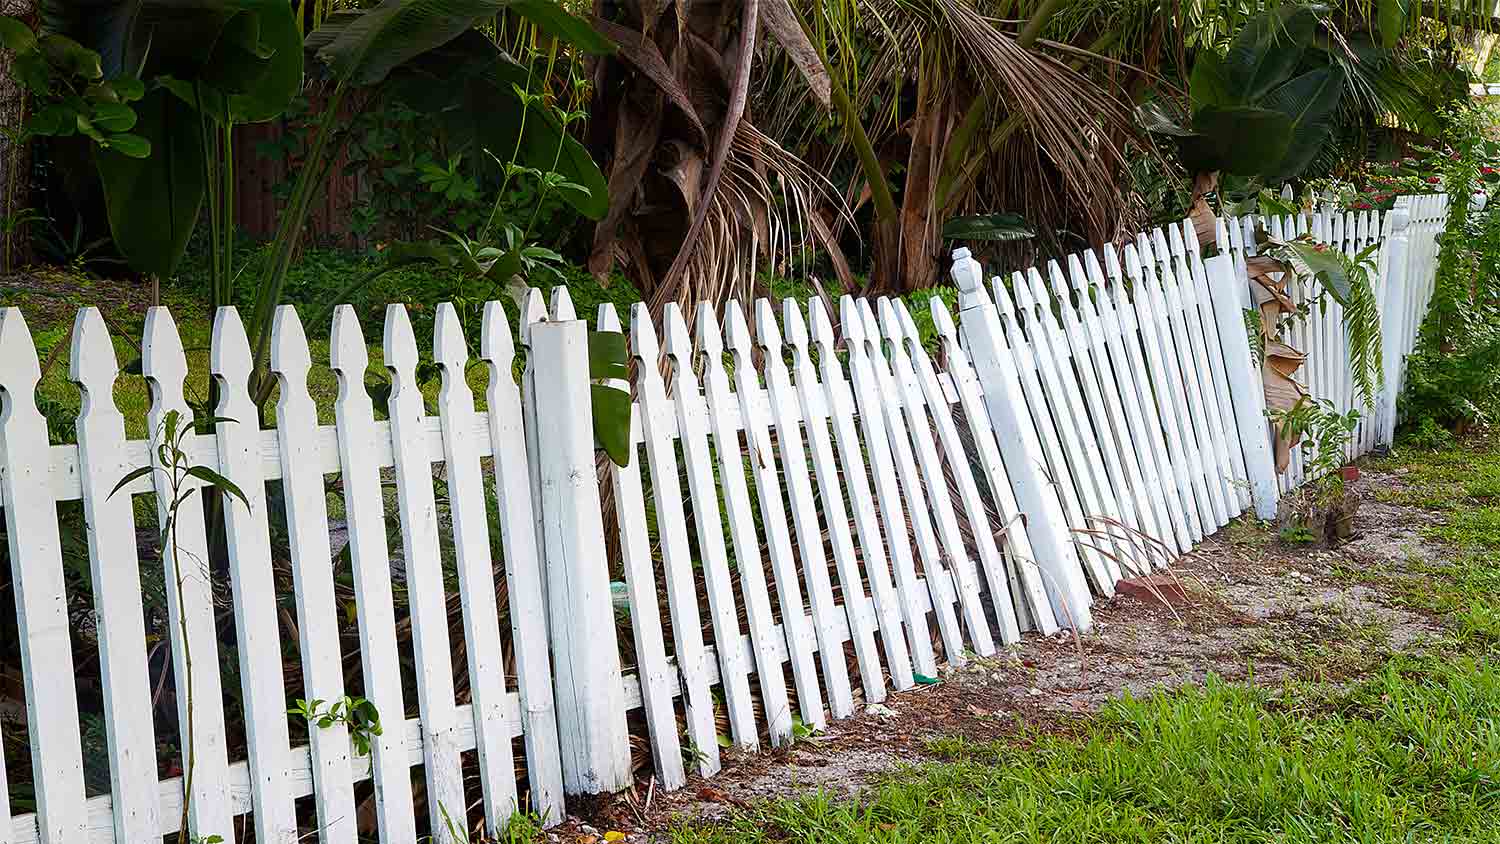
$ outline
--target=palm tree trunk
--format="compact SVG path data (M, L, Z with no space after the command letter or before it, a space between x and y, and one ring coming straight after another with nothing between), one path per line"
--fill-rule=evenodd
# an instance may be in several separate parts
M18 138L25 122L27 98L25 89L11 71L12 57L8 51L0 51L0 131L0 192L0 220L11 221L29 203L30 163L29 146L25 143L12 143L12 138ZM0 272L9 272L28 261L26 232L7 226L0 247ZM35 12L35 0L0 0L0 13L31 22Z

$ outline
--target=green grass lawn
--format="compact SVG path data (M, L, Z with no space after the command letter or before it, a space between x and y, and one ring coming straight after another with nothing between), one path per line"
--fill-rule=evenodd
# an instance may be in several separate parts
M1439 511L1446 517L1426 531L1450 549L1452 558L1406 566L1394 595L1415 607L1441 614L1451 622L1452 637L1429 655L1400 655L1361 680L1342 686L1301 681L1268 688L1216 681L1143 699L1119 698L1068 733L1031 732L982 745L966 739L939 739L927 745L932 760L884 778L857 800L838 800L819 794L783 799L740 812L722 824L679 823L671 833L674 842L882 842L1331 842L1500 841L1500 673L1491 662L1500 640L1500 482L1500 453L1482 445L1436 453L1409 452L1383 464L1385 469L1405 469L1403 486L1388 497Z

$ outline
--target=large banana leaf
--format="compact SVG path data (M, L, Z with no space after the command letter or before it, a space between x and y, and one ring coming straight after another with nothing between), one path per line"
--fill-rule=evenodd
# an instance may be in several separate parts
M108 217L115 243L135 270L166 277L174 271L194 226L204 194L204 178L202 136L198 119L167 90L159 88L134 105L138 118L133 131L151 140L151 155L138 159L105 149L95 149L95 161L103 186Z
M477 21L494 16L511 4L511 0L384 0L376 8L332 16L308 38L307 47L315 51L342 83L356 85L369 85L381 82L396 68L451 41L471 28Z
M1209 106L1198 109L1193 118L1194 134L1178 138L1179 154L1183 163L1191 172L1229 171L1242 174L1260 173L1277 165L1284 157L1291 139L1292 120L1280 111L1252 106L1222 107Z
M1296 68L1306 48L1316 34L1317 16L1311 8L1295 4L1284 4L1276 9L1252 17L1233 40L1222 61L1222 71L1226 90L1236 103L1254 103L1289 77Z
M164 76L183 82L188 88L206 87L205 102L216 106L211 116L222 120L224 97L234 122L260 122L280 115L300 89L304 63L295 15L288 0L55 0L46 4L48 25L99 52L105 77L137 76L149 80Z
M1276 183L1292 178L1305 169L1325 144L1330 130L1330 118L1337 107L1344 90L1344 75L1342 70L1335 66L1303 73L1272 91L1261 101L1264 106L1281 112L1291 119L1289 142L1282 160L1265 173L1267 183Z

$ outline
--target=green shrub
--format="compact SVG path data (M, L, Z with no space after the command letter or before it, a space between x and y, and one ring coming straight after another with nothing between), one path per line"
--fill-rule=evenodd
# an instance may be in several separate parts
M1482 210L1471 210L1468 199L1477 189L1492 193L1497 176L1490 163L1500 154L1500 145L1484 137L1485 112L1474 110L1453 116L1448 141L1453 150L1446 160L1442 181L1452 200L1440 243L1434 290L1415 351L1408 361L1408 372L1400 401L1404 417L1412 426L1457 429L1489 421L1500 406L1500 214L1495 213L1496 201L1492 196Z

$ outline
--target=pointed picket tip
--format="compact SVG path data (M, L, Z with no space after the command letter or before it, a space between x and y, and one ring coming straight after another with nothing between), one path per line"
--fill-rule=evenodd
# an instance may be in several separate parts
M114 347L101 313L95 306L80 308L75 318L70 351L69 380L82 385L86 393L112 397L112 387L118 377L119 369Z
M1217 245L1221 252L1226 251L1235 247L1233 240L1230 233L1230 226L1228 226L1224 218L1219 218L1216 223L1215 233Z
M345 304L335 308L330 335L330 366L336 372L362 383L369 361L368 351L356 312L351 305Z
M791 297L782 301L782 320L786 343L792 347L798 354L804 354L810 341L806 323L797 301ZM813 307L810 300L808 307Z
M948 309L939 296L933 295L929 301L929 307L937 332L946 341L957 341L957 335L956 326Z
M520 304L520 311L519 332L523 345L530 346L531 340L531 327L537 323L546 321L548 317L547 310L541 292L537 288L529 287Z
M1083 260L1087 284L1099 288L1102 294L1105 285L1106 279L1099 259L1094 249L1087 249L1083 254Z
M720 326L712 305L707 302L700 302L696 310L694 327L699 348L703 355L718 361L722 356L724 349L723 339Z
M643 364L640 372L651 378L656 373L660 358L660 347L656 330L650 315L649 307L644 303L634 303L631 308L631 349L633 356Z
M1138 281L1142 278L1143 272L1142 260L1136 245L1127 243L1124 250L1126 268L1129 275L1132 279Z
M1137 235L1136 242L1137 253L1143 269L1146 265L1153 264L1156 259L1154 252L1154 247L1153 240L1150 234L1143 232Z
M825 352L831 352L835 346L837 338L826 306L822 298L818 297L809 300L808 309L811 322L811 339Z
M876 302L876 314L881 330L885 337L898 347L903 346L904 332L888 297L882 296Z
M665 350L669 358L671 358L680 366L691 369L694 351L691 337L681 310L676 302L668 302L664 309L663 314L665 325Z
M161 306L154 306L148 309L143 331L142 360L142 372L147 379L165 387L173 384L179 392L187 373L186 359L176 325L168 309Z
M28 401L34 401L34 390L41 377L40 366L31 333L19 306L0 308L0 387L10 393L13 400L22 395L26 396Z
M550 299L550 310L554 321L570 321L578 319L576 309L568 288L563 284L552 287Z
M617 333L622 333L622 325L616 309L613 303L606 302L600 304L596 311L596 328L598 332Z
M1017 309L1025 312L1029 315L1033 313L1040 297L1039 292L1043 284L1041 273L1039 269L1033 266L1029 268L1023 273L1017 273L1013 278L1013 288Z
M1010 288L1006 285L1002 276L996 275L990 280L993 291L994 301L1000 313L1004 316L1013 319L1016 311L1016 303L1011 288L1022 286L1024 282L1019 271L1013 271Z
M486 303L483 311L480 354L481 358L498 367L505 368L512 364L515 354L515 346L507 314L501 301L491 300Z
M384 362L387 368L399 373L413 375L419 356L414 334L406 308L399 304L389 304L386 309L383 341L384 355Z
M1046 275L1044 283L1037 283L1033 292L1036 296L1039 303L1050 310L1050 304L1047 296L1049 288L1059 300L1067 301L1068 281L1061 264L1055 260L1049 260L1046 265Z
M749 355L754 346L742 308L736 300L730 300L725 307L724 329L728 347L744 365L749 365Z
M1200 255L1202 246L1198 239L1196 228L1191 220L1184 220L1181 225L1182 235L1187 253L1191 257L1196 257ZM1216 217L1216 232L1223 223L1222 219Z
M1085 271L1083 261L1077 253L1072 253L1067 256L1068 279L1071 289L1081 296L1085 296L1089 283L1088 276Z
M775 309L769 300L763 297L758 299L755 304L756 326L756 334L760 346L779 361L783 342L781 332L775 316Z
M879 355L881 335L880 327L873 308L868 298L861 297L857 300L857 306L860 317L863 322L864 341L872 345L872 354Z
M1122 278L1122 269L1119 256L1119 252L1113 243L1107 243L1103 245L1104 264L1106 273L1112 279L1118 279Z
M469 357L460 319L455 307L449 302L443 302L438 305L435 317L433 337L433 359L446 370L451 369L458 373L462 373Z
M223 306L216 311L212 330L210 372L229 386L231 394L237 388L248 388L250 374L254 364L247 335L237 310L232 306Z
M1152 230L1150 234L1150 238L1154 253L1155 259L1159 262L1166 262L1171 254L1171 251L1167 239L1162 229L1159 227Z
M840 320L846 347L852 350L865 342L865 331L862 318L859 312L858 306L853 296L846 294L840 299Z
M897 319L903 333L908 339L912 340L917 350L922 350L920 335L914 320L904 300L896 299L893 304Z
M281 305L276 308L272 331L270 362L272 371L285 377L301 380L311 367L311 356L303 327L295 307L291 305Z

